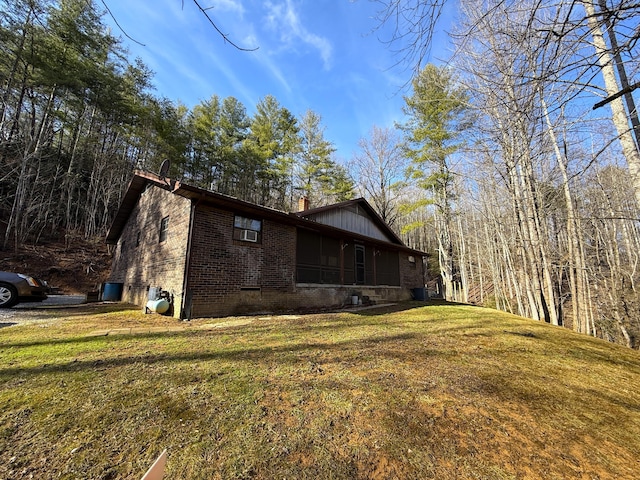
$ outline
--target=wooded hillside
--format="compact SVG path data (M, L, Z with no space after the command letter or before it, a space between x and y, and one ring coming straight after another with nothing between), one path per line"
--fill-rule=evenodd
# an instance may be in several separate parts
M233 97L222 99L215 95L191 110L150 93L152 74L140 61L129 61L120 43L107 29L96 6L90 2L73 0L60 2L38 1L5 1L0 33L2 37L2 105L0 113L0 151L3 174L0 180L3 248L60 236L63 231L79 231L86 237L104 234L134 168L156 170L164 159L171 159L171 175L198 185L262 204L287 209L292 205L295 186L297 197L304 191L318 202L351 198L353 186L344 169L331 158L332 145L324 139L320 117L310 110L299 120L272 96L267 96L256 107L255 116L249 117L244 106Z

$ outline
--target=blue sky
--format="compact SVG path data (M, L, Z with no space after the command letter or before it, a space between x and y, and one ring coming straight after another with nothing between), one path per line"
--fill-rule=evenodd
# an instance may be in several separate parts
M374 32L379 23L374 18L379 5L367 0L199 0L219 27L234 43L246 48L259 48L251 52L240 51L224 41L191 0L106 0L107 5L125 33L146 46L129 41L115 25L112 33L121 36L132 58L139 57L154 71L155 94L192 107L215 94L222 98L232 96L241 101L251 116L259 100L270 94L299 118L308 108L321 115L326 138L335 145L338 159L348 160L357 149L358 139L366 136L373 125L385 127L402 120L403 89L410 77L409 70L394 66L399 59L379 38L385 36L385 30ZM445 21L432 51L432 61L448 56L444 31L448 26Z

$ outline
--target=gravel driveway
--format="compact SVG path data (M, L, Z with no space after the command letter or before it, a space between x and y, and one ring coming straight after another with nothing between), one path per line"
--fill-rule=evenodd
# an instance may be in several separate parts
M85 295L50 295L47 299L42 302L28 303L22 303L8 309L0 309L0 327L6 327L19 324L37 322L45 322L51 320L49 312L52 307L70 305L79 305L85 303L86 299Z

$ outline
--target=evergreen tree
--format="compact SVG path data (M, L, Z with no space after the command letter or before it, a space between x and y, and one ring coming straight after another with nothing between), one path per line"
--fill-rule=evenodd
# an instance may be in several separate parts
M335 149L331 143L324 138L324 129L321 125L321 116L308 109L300 121L300 150L296 167L296 189L303 195L307 197L312 204L317 204L315 196L320 197L321 193L320 186L329 184L332 165L331 156Z
M221 168L220 154L221 148L219 136L219 126L221 111L220 98L214 94L210 99L195 106L190 113L188 120L188 127L191 137L190 156L185 177L191 182L201 187L209 189L213 187L214 181Z
M413 90L412 95L405 98L406 105L404 111L408 118L407 123L401 126L405 133L405 152L411 162L407 172L409 177L428 193L429 198L428 202L434 206L438 243L439 264L447 298L453 293L454 258L453 245L451 235L452 215L452 203L454 199L454 177L449 165L450 158L460 147L460 134L468 124L466 108L467 100L465 93L457 84L447 68L428 64L412 82ZM423 206L425 202L418 202L415 206Z
M223 101L220 113L219 126L219 140L221 151L220 156L223 167L217 181L217 190L224 193L245 198L247 189L251 188L245 172L252 169L253 162L250 153L245 151L244 141L248 138L251 121L246 112L244 105L234 97L226 97Z
M337 163L332 157L335 149L332 143L324 138L324 128L321 124L321 116L308 109L300 121L300 150L296 167L296 190L309 199L310 204L316 206L353 198L354 185L346 169Z
M281 106L273 96L268 95L258 103L251 125L251 133L246 143L248 149L247 153L255 163L255 171L257 182L256 194L253 200L261 204L286 209L291 205L292 193L292 180L294 157L300 150L299 128L296 119L289 110Z

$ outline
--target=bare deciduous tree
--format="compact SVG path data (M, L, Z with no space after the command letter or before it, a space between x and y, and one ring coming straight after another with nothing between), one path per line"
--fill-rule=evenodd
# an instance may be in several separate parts
M395 129L373 126L367 138L360 138L359 143L360 151L354 154L349 167L356 180L362 196L369 200L385 222L391 226L395 224L398 214L399 199L402 197L405 186L404 176L408 161L403 154L400 144L401 140Z

